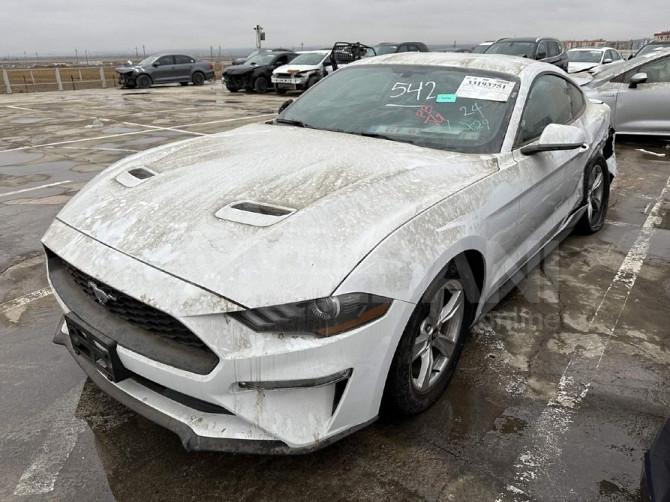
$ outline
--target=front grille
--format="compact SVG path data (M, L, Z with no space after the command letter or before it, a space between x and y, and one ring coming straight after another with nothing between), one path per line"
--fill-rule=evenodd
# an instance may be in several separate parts
M202 341L185 326L173 317L163 312L133 298L89 276L61 259L57 258L66 269L72 279L84 292L114 315L136 326L185 345L209 350ZM93 285L109 299L102 304L96 294Z

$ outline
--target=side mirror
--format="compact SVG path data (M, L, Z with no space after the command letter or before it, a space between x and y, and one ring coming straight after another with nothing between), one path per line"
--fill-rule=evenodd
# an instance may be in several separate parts
M151 64L153 65L151 66L155 67L159 67L161 65L157 62L155 62Z
M613 62L614 61L610 58L607 58L603 60L602 64L608 64Z
M278 114L280 114L293 103L293 99L289 99L282 103L278 110Z
M549 124L544 129L537 143L528 145L521 148L520 152L525 155L531 155L542 152L564 150L573 150L584 146L586 139L586 135L583 129L571 125Z
M546 58L547 56L547 55L546 51L541 51L543 52L538 52L536 55L536 59L540 60Z
M631 77L629 85L629 88L637 88L638 84L647 82L648 76L646 73L636 73Z

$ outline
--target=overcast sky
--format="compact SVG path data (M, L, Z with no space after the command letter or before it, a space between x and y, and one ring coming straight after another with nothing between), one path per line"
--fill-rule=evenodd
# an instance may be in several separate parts
M267 47L329 46L336 41L359 41L370 45L383 41L417 40L430 44L475 43L504 36L550 35L563 39L593 39L622 40L651 37L653 33L670 29L668 0L647 0L643 2L628 0L556 0L543 2L536 0L285 0L250 0L244 1L204 0L0 0L0 56L21 55L74 54L75 47L81 54L87 49L93 56L98 51L134 54L137 45L141 56L143 44L148 54L156 51L215 47L215 54L220 44L225 55L226 49L252 47L255 43L253 27L257 23L265 28Z

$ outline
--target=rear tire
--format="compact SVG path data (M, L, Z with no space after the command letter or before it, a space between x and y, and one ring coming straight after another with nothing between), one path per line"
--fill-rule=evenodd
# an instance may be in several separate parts
M264 77L258 77L254 82L254 89L256 93L262 94L267 92L269 85L268 80Z
M137 76L135 83L136 81L136 86L143 89L148 88L152 85L152 79L148 75L144 74Z
M382 404L384 410L405 415L412 415L424 411L437 401L446 389L453 375L465 341L474 312L473 291L476 285L468 266L458 271L453 263L432 282L413 311L396 350L386 382Z
M587 234L592 234L598 232L604 224L608 208L610 185L610 176L605 159L600 157L588 165L584 172L584 197L582 205L586 205L587 209L579 221L576 228L580 233Z
M201 72L195 72L192 76L192 81L195 86L200 86L204 84L205 80L205 75Z

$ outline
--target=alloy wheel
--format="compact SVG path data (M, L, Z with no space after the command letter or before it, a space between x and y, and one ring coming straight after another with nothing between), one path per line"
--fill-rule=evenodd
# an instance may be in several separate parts
M425 393L431 390L438 382L447 369L456 346L463 322L465 307L464 291L461 283L456 279L447 279L437 290L430 301L429 312L421 324L413 346L411 362L412 376L412 384L418 392Z

